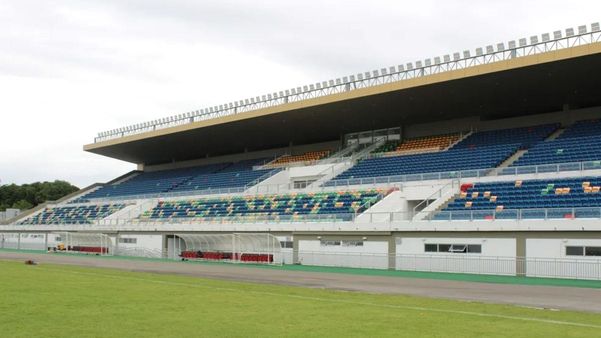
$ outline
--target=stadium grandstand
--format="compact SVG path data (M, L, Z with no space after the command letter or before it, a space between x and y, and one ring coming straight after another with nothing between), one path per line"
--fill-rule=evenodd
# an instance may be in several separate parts
M599 23L595 23L365 72L245 99L99 133L84 151L136 164L137 169L107 183L92 185L59 201L47 203L17 215L0 228L1 247L52 249L103 254L278 264L295 264L601 280L601 94L601 33Z

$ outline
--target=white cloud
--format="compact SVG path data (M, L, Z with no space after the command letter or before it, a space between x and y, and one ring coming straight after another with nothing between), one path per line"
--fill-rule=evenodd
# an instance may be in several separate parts
M82 145L91 142L97 132L204 107L364 71L535 34L597 21L601 4L595 1L581 1L567 5L558 1L515 1L495 2L473 1L422 1L415 3L392 1L308 1L292 4L280 1L164 1L150 0L78 1L18 1L0 4L0 181L22 183L40 180L66 179L80 186L108 180L134 168L132 164L125 163L82 152Z

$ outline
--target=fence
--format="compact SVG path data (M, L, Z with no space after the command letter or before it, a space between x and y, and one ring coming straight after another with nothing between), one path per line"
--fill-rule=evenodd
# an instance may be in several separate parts
M432 213L428 216L428 220L433 221L448 221L467 220L471 221L478 220L537 220L560 219L573 219L577 218L584 219L601 219L601 207L580 207L576 208L538 208L522 209L484 210L471 210L441 211L436 213Z
M380 269L392 269L406 271L455 273L538 277L551 278L601 280L601 257L584 259L546 258L508 257L485 256L477 254L454 253L442 254L398 254L376 253L330 252L299 251L295 264L323 266Z
M388 176L359 178L333 180L326 182L325 186L332 187L346 187L360 185L370 185L395 184L407 182L435 180L473 178L530 174L567 172L574 171L601 170L601 161L588 161L584 162L575 162L537 165L499 168L477 169L458 171L452 171L412 174Z
M464 253L412 254L399 254L356 252L298 251L295 256L291 249L283 249L276 254L270 251L278 262L311 266L319 266L374 269L390 269L403 271L433 272L517 276L570 279L601 280L601 257L590 257L578 259L558 258L501 257ZM168 258L167 252L160 249L115 247L114 254L120 256L158 258ZM5 236L0 235L0 249L43 250L43 241L31 247L18 246L17 235ZM170 259L180 259L177 255L184 247L180 245Z
M246 195L273 194L295 192L321 192L347 190L356 190L360 185L369 186L365 189L385 187L396 187L403 191L403 183L412 182L489 177L499 176L498 177L527 174L553 173L574 171L601 170L601 161L582 162L550 164L514 167L481 169L400 175L336 180L330 180L318 187L311 186L314 181L299 182L282 184L257 184L253 186L226 188L207 189L188 191L131 195L90 199L90 203L96 204L105 202L124 201L132 201L144 199L162 199L182 197L190 198L213 195ZM322 173L328 173L327 169ZM270 172L271 176L276 173Z

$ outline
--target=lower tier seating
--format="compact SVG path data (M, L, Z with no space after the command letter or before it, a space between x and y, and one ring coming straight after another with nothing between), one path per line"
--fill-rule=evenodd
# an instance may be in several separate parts
M124 204L106 204L102 205L90 205L66 206L50 208L46 208L41 212L18 223L20 224L27 225L60 224L89 224L93 221L102 219L122 209L127 205Z
M493 218L506 219L529 218L533 219L550 218L601 218L601 177L585 177L579 178L544 180L532 180L503 182L479 183L462 186L462 193L433 218L440 220L481 219L489 219Z
M233 219L237 218L262 218L272 220L293 220L297 218L301 218L305 215L332 215L335 219L349 220L357 213L361 213L386 195L388 191L382 190L370 190L368 191L338 192L327 192L300 194L276 195L261 197L256 196L244 197L239 196L213 199L204 199L180 201L160 201L157 206L141 215L140 219L160 219L165 220L183 218L207 219L228 217Z

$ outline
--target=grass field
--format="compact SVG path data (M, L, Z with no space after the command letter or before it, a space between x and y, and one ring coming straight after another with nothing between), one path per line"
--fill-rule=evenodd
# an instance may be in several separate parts
M27 266L20 262L0 262L0 337L217 337L316 336L477 337L598 337L601 330L601 314L543 310L506 306L393 295L383 295L212 280L190 277L128 272L114 270L52 265Z

